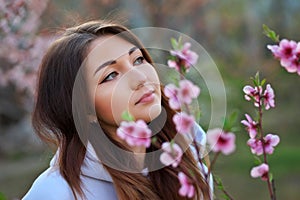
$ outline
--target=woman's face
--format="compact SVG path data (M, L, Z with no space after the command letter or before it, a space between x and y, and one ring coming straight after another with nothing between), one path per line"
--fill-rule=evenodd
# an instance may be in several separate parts
M102 126L107 129L117 127L119 123L123 120L121 116L124 111L128 111L136 119L141 119L147 122L149 122L158 116L161 111L161 95L159 78L153 66L145 60L141 51L139 48L118 36L108 35L100 37L92 42L89 47L88 53L89 52L86 64L88 75L89 94L91 94L91 98L94 99L95 108L97 116Z

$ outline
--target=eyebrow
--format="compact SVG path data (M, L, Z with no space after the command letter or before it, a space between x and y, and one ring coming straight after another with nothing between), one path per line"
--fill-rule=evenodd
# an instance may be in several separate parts
M110 60L106 62L105 62L98 67L94 73L94 77L98 71L102 68L109 65L115 64L117 61L115 60ZM135 51L139 49L139 48L135 46L129 50L128 53L130 55Z

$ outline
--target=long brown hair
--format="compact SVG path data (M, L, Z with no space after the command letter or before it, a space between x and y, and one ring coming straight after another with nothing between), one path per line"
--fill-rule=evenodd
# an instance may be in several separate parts
M36 101L32 119L33 126L36 132L41 139L60 148L60 152L58 161L60 172L70 186L76 199L78 195L84 198L83 187L80 179L81 169L86 152L86 141L97 142L97 138L95 133L99 130L91 126L82 128L88 133L86 137L80 135L74 122L74 113L72 112L74 99L72 99L74 83L78 72L84 61L90 43L97 38L107 34L111 34L115 35L123 32L127 32L125 39L140 48L145 58L149 63L153 63L149 54L139 41L128 29L121 25L102 21L91 21L81 25L66 29L63 35L51 45L42 60L40 67ZM125 200L140 199L163 199L167 200L178 199L186 199L188 198L179 196L178 192L180 185L178 178L178 173L184 169L189 169L193 175L187 174L192 179L196 179L198 184L194 184L196 191L195 199L209 199L209 187L204 180L199 170L197 162L189 148L184 153L181 163L177 168L169 167L163 167L158 170L150 172L148 178L139 173L131 173L113 168L108 165L103 163L103 165L111 176L119 199ZM166 97L162 93L162 105L165 109L166 121L162 128L156 136L158 138L156 143L147 148L147 152L152 152L161 148L161 144L166 141L170 141L176 136L176 130L171 118L176 113L168 105ZM102 143L101 151L96 152L99 159L108 157L114 160L114 155L110 151L109 146ZM158 156L153 156L148 159L148 165L159 162ZM106 134L108 138L122 148L127 149L122 144L118 144L109 134ZM81 91L82 97L86 96L84 88ZM179 145L185 145L184 141ZM117 160L122 164L122 160Z

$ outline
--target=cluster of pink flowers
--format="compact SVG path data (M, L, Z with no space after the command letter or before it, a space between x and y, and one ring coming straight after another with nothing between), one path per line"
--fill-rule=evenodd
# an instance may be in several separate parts
M120 138L124 140L131 146L142 146L149 147L151 143L151 140L152 132L148 127L146 123L142 120L137 120L136 122L132 121L127 122L125 121L121 122L120 126L117 130L117 134Z
M160 157L160 161L165 165L168 166L172 164L172 168L173 166L174 168L178 166L181 160L181 158L183 154L183 152L180 146L177 144L175 143L165 142L162 144L162 148L164 152L165 153L162 153Z
M258 120L253 120L249 114L245 114L246 119L240 122L245 126L250 138L247 142L247 144L250 148L252 153L258 156L262 155L271 154L273 153L274 149L280 142L279 136L272 134L263 135L262 130L261 118L262 116L262 108L265 108L267 110L271 108L271 107L275 107L275 99L274 101L275 96L274 92L270 84L267 84L265 91L263 91L262 83L259 80L257 76L255 81L256 85L255 87L249 86L248 85L243 88L245 95L245 99L249 101L253 101L255 106L258 107L259 116L258 114ZM269 167L267 163L266 156L264 156L264 162L260 166L254 167L251 171L251 176L255 178L260 176L264 180L268 180L269 174L268 176Z
M180 80L177 87L173 84L169 84L165 86L164 90L164 94L169 98L169 104L172 109L179 110L183 105L185 109L192 103L193 99L195 99L199 96L200 92L200 88L192 83L191 81L183 79L185 73L189 72L189 69L197 62L198 56L194 51L190 50L191 45L190 43L186 43L182 45L178 42L171 39L174 50L171 50L170 53L172 57L171 60L168 60L168 66L177 70L180 74ZM176 127L177 132L181 134L186 135L191 134L193 137L193 128L195 124L195 120L193 114L192 116L188 110L185 112L183 111L178 113L173 116L173 121ZM177 167L181 159L182 151L180 147L176 143L170 142L172 143L164 143L163 148L165 152L161 155L160 159L163 164L168 165L172 164L173 167ZM194 196L195 189L194 188L193 183L184 172L179 172L178 177L181 186L178 193L182 196L186 196L190 198Z
M1 33L0 38L1 45L6 48L0 48L1 61L5 64L0 67L0 87L5 87L10 84L14 85L18 92L21 92L22 95L25 94L25 99L30 105L35 87L35 80L38 68L42 55L54 38L51 34L45 34L41 35L37 34L41 21L40 17L47 7L49 0L42 1L36 0L29 1L21 0L10 1L4 0L0 0L0 29ZM29 105L24 105L25 109Z
M189 43L185 43L183 46L179 45L177 46L175 50L171 50L170 53L172 55L172 59L168 60L168 66L171 68L173 68L180 72L188 72L191 66L192 66L196 64L198 59L198 55L193 51L190 50L191 44Z
M179 87L177 87L173 84L169 84L165 86L164 90L164 94L169 98L169 104L171 108L176 110L180 109L182 104L189 104L193 101L191 100L197 98L200 93L200 88L193 84L191 81L187 80L181 80L179 83Z
M171 39L174 50L171 50L172 59L168 61L168 66L177 70L180 74L180 80L177 87L173 84L166 85L164 89L164 93L169 99L169 104L172 109L179 110L185 110L174 115L173 119L177 132L184 135L191 134L192 138L194 136L193 129L196 120L189 110L189 106L192 102L192 100L197 98L200 93L200 88L193 84L191 81L183 79L185 73L189 72L191 66L196 64L198 57L196 53L190 50L191 45L189 42L182 45L178 42ZM220 152L226 155L232 153L235 149L235 136L233 133L224 131L221 129L214 129L207 132L207 141L214 152ZM178 145L174 143L173 145L166 143L167 148L164 149L165 152L161 155L161 162L166 165L172 164L173 167L178 166L182 155L182 151ZM183 172L179 172L178 177L181 186L178 193L182 196L186 196L190 198L194 196L194 190L193 181ZM210 169L207 172L203 171L203 172L207 182L208 180ZM198 160L202 166L203 165L200 156Z
M261 140L257 138L251 138L247 141L247 145L251 148L251 152L254 154L258 155L258 156L263 154L264 152L267 154L273 154L274 148L275 147L277 146L280 141L280 140L279 136L272 134L267 134L264 138L263 136L263 140Z
M262 86L257 86L253 87L248 85L243 88L243 90L245 94L245 99L249 101L252 100L254 100L254 105L257 107L261 106L259 105L264 105L265 109L267 110L271 108L271 107L275 107L275 103L274 98L275 97L274 92L274 91L269 83L268 83L264 92Z
M285 68L288 72L293 73L298 73L299 76L300 74L300 42L298 42L298 43L292 40L282 39L279 43L279 45L267 45L267 48L272 51L273 54L276 59L280 60L280 62L281 66Z

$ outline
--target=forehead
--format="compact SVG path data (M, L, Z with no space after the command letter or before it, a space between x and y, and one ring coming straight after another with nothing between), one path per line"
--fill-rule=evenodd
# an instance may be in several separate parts
M87 56L85 62L89 69L94 69L98 67L102 64L106 62L111 60L115 60L121 56L128 53L129 50L135 46L135 45L116 35L105 35L107 36L102 36L98 38L91 42L88 49Z

